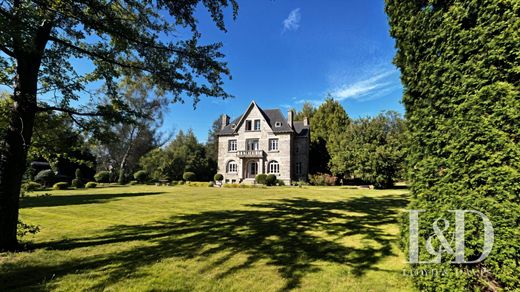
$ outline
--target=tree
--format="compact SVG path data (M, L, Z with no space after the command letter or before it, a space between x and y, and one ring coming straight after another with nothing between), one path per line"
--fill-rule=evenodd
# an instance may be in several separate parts
M431 275L412 278L420 290L500 290L511 291L520 289L520 195L520 95L519 71L520 57L518 53L520 18L518 1L476 1L470 0L444 1L386 0L386 7L392 35L396 40L397 52L394 61L401 71L401 79L405 88L403 99L410 136L409 158L412 199L408 209L425 210L420 217L419 242L425 242L433 232L432 221L449 216L446 210L473 210L481 212L490 218L495 229L493 249L488 257L480 263L457 265L449 264L455 255L444 254L443 263L435 268L444 272L442 277ZM465 222L465 259L477 259L482 252L482 224L480 219L467 214ZM402 241L407 248L409 230L405 225ZM415 270L429 269L431 265L416 264L411 267ZM421 259L429 258L423 248L419 255ZM452 227L443 233L453 232Z
M194 13L200 1L187 0L165 1L109 1L5 0L0 3L0 85L12 86L13 92L9 97L14 101L0 156L0 250L15 250L17 246L16 233L21 182L26 166L27 150L32 140L35 115L39 112L59 111L67 113L79 123L88 117L100 115L120 119L133 114L127 110L124 98L118 95L114 87L122 76L146 75L156 88L172 94L174 101L182 101L183 93L192 97L195 105L202 95L224 98L230 97L222 88L222 77L230 74L222 59L221 44L199 45L200 36ZM217 27L225 32L223 8L232 5L235 17L238 7L235 1L206 0L201 2L208 10ZM97 95L89 88L103 82L103 94L109 97L110 104L97 104ZM93 70L86 73L77 71L71 59L80 59L91 64ZM192 38L173 40L180 26L192 32ZM83 104L77 108L72 106L83 94L95 101L90 106ZM52 96L53 104L45 104L37 98L46 94Z
M126 78L117 86L121 96L124 96L130 111L137 113L136 117L130 120L116 123L110 120L102 119L98 120L97 126L104 128L102 134L94 137L93 141L99 161L104 169L117 172L117 180L119 184L125 184L129 175L135 172L140 158L153 149L162 146L165 142L159 129L162 124L162 111L167 102L160 95L160 93L153 93L152 88L147 78L140 78L130 79Z
M218 134L221 129L221 125L222 121L220 117L212 122L212 126L208 133L208 137L205 149L208 162L210 168L209 173L216 173L218 166Z
M350 178L357 179L373 184L377 188L387 188L393 186L395 180L401 177L404 166L404 160L406 140L405 122L398 113L389 111L378 115L372 118L364 118L353 120L345 130L338 135L331 138L328 144L328 148L332 156L329 165L333 174L340 176L350 176Z
M328 97L323 104L320 105L313 115L310 123L311 127L310 161L310 173L330 173L328 163L331 157L327 144L334 137L339 135L350 124L350 120L344 109L339 102L330 97Z
M310 121L312 118L316 110L312 103L308 102L304 102L304 103L301 110L299 111L292 109L295 113L294 118L294 120L298 121L302 121L306 116Z

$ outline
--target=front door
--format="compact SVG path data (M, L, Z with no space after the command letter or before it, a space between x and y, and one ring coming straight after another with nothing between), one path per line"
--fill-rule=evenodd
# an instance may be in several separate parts
M248 171L247 177L250 178L255 178L258 173L258 162L254 161L250 161L248 164L247 173Z

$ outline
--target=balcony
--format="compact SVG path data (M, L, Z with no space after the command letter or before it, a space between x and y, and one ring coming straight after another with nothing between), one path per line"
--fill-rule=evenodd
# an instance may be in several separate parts
M264 151L262 150L248 150L244 151L237 151L237 157L242 158L260 158L264 156Z

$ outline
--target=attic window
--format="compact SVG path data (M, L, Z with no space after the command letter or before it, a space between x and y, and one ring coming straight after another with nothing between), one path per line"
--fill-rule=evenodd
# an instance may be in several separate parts
M281 122L277 121L276 123L275 121L275 127L281 127L282 123L281 125Z

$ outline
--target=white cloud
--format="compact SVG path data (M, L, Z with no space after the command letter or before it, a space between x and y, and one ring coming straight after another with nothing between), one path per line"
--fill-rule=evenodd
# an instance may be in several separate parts
M283 20L283 32L289 31L293 31L297 30L300 26L301 17L300 8L296 8L290 12L287 18Z
M351 83L345 84L331 91L331 95L335 98L340 101L348 99L359 100L368 100L378 96L383 93L386 93L396 87L396 83L391 81L389 77L390 77L398 72L395 70L388 70L381 72L377 73L370 77L366 79Z

